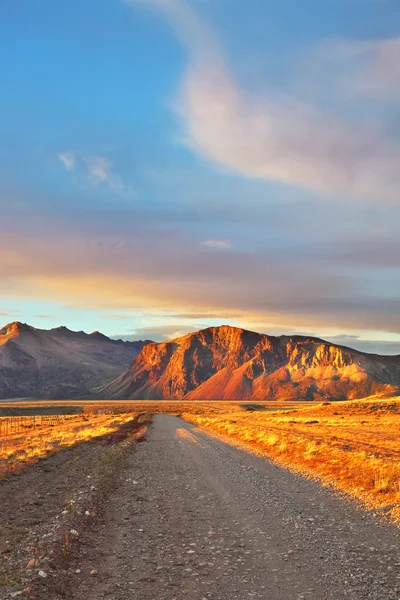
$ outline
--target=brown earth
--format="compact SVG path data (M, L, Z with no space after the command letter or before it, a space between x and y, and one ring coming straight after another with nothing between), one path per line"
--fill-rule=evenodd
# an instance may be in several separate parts
M136 441L144 436L144 417L139 417L122 425L118 431L77 445L58 453L0 481L0 600L15 597L25 599L40 600L58 595L62 596L68 587L69 559L81 543L80 533L91 528L95 522L105 499L113 488ZM39 575L41 571L47 575L44 579Z

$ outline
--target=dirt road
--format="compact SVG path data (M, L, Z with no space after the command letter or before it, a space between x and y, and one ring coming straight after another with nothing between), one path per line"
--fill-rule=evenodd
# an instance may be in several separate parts
M248 454L217 439L176 417L161 415L155 417L147 442L136 447L119 488L109 500L102 523L98 526L95 538L77 565L75 600L98 600L169 600L187 598L191 600L225 600L260 598L271 600L320 600L350 598L356 600L395 600L400 599L399 532L395 527L379 523L372 514L364 513L351 502L341 498L315 483L294 475L271 464L265 459ZM91 569L97 569L97 576L88 576Z

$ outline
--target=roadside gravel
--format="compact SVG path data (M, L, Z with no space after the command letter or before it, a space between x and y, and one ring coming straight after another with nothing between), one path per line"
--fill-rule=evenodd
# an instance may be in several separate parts
M124 424L115 432L77 445L40 461L16 474L11 474L0 482L0 600L19 598L23 600L54 600L68 597L71 584L71 558L81 545L85 533L88 537L95 528L98 513L104 501L113 491L119 477L136 444L144 436L147 416L139 416Z

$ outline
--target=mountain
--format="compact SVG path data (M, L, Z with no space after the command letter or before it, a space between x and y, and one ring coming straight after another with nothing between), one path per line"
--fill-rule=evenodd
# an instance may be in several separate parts
M400 385L400 357L372 355L314 338L301 336L269 336L229 326L222 326L205 329L170 341L147 344L132 363L128 370L102 389L101 395L108 398L151 399L232 399L275 400L279 399L332 400L361 398L375 393L396 394Z
M48 330L41 330L19 322L14 322L0 329L0 398L25 397L50 398L69 398L90 395L95 385L104 384L121 374L138 354L147 342L124 342L120 340L112 340L98 332L87 334L82 331L74 332L65 327Z

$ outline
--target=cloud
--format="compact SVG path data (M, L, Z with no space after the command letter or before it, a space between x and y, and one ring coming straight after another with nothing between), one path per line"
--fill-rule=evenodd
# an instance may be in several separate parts
M73 152L69 151L70 152L61 153L57 153L57 156L59 159L64 165L67 170L72 170L75 166L76 162L75 155Z
M361 339L356 335L339 335L335 336L326 336L326 339L336 344L346 346L357 349L363 352L380 354L383 355L396 355L400 354L400 341L386 340L377 340Z
M158 315L159 318L168 318L188 320L214 320L216 319L221 320L238 319L244 317L243 313L232 313L227 311L225 312L214 313L212 312L190 312L182 313L164 314ZM152 317L156 317L158 316L153 314Z
M95 308L111 314L124 310L134 314L139 310L143 313L149 310L163 314L187 315L187 322L195 328L201 325L194 315L207 313L206 322L216 314L220 323L232 322L244 326L251 321L270 323L271 329L280 326L290 332L294 328L325 332L327 322L333 330L350 331L370 330L400 332L398 309L400 294L400 273L391 269L349 268L330 256L321 257L315 249L313 254L301 252L299 247L289 254L280 252L272 245L270 252L215 252L211 262L209 252L198 252L198 242L183 231L164 237L157 228L152 229L142 225L140 235L130 232L124 237L102 233L100 237L93 230L79 231L74 222L63 221L62 230L51 221L43 221L38 228L26 230L20 220L17 225L23 229L3 233L0 239L0 277L3 293L15 297L44 298L87 309ZM176 323L169 321L174 332L182 330L182 323L177 316ZM240 322L232 315L240 315Z
M374 114L371 110L371 100L378 107L380 116L396 112L397 102L400 95L400 38L368 40L338 39L325 40L300 51L297 58L291 61L290 76L293 92L314 102L331 102L351 110L353 102L360 114L362 103L368 103L369 110L364 114L370 123L374 118Z
M314 83L324 88L324 94L331 93L344 97L364 97L382 100L400 97L400 37L395 38L370 40L355 40L337 39L323 42L306 55L308 78L312 78Z
M249 177L277 181L334 195L397 203L400 189L400 147L383 137L380 131L351 125L324 111L270 91L262 95L253 95L241 89L230 72L218 42L210 29L190 6L178 0L150 1L145 4L156 6L165 16L188 51L189 63L180 94L175 106L184 126L186 144L198 154L220 166ZM135 5L137 0L132 0L128 4Z
M149 339L153 341L164 341L168 339L172 339L183 336L196 330L196 326L186 325L161 325L159 326L151 326L138 328L130 335L121 334L120 336L112 336L115 338L120 338L129 341L134 341L140 339Z
M66 169L70 171L79 169L81 175L91 187L96 187L104 185L113 190L122 191L126 188L121 177L113 171L113 166L111 161L105 157L97 155L93 155L78 157L72 151L58 154L56 155L64 165Z
M231 242L228 240L224 240L210 239L202 242L202 245L210 248L219 249L227 249L231 248Z
M104 184L108 186L111 189L121 191L125 188L124 187L121 177L113 172L111 161L104 157L100 156L89 156L84 158L88 170L89 184L94 187Z

